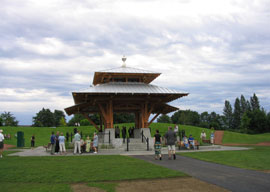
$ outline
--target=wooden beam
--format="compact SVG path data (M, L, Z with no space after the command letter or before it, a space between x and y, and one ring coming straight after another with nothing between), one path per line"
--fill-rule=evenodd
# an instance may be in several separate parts
M87 114L83 113L85 114L81 114L93 125L94 125L94 126L98 131L98 127Z
M161 113L157 113L148 124L149 127L150 125Z

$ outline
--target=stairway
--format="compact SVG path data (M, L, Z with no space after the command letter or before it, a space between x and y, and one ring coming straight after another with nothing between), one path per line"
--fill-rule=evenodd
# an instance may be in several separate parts
M129 147L129 151L146 151L147 149L147 143L145 142L142 143L142 139L140 138L130 138ZM118 149L123 150L125 150L126 152L127 148L127 143L123 143L123 145ZM151 147L149 145L149 147L151 151Z

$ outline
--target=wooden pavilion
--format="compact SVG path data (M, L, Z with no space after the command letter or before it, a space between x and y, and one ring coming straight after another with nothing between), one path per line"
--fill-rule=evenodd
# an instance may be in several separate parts
M123 62L122 67L101 71L95 72L92 86L84 90L73 92L72 93L75 104L72 106L65 109L66 113L69 115L78 113L84 115L97 129L99 128L90 118L90 114L98 113L100 116L105 129L110 128L114 128L113 117L113 113L126 112L135 114L135 128L148 128L151 123L161 114L166 114L178 110L177 108L167 104L172 101L187 95L189 93L181 93L171 89L165 88L150 84L154 79L158 77L161 73L152 72L145 70L127 67L125 63L126 58L122 58ZM153 118L149 120L150 114L154 114Z

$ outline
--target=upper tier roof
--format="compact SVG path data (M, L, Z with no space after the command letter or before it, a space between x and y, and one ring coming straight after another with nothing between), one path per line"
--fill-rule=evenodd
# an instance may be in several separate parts
M111 81L115 78L135 78L139 79L139 82L142 82L148 84L151 82L161 74L162 73L153 72L146 70L135 68L127 67L123 67L122 65L122 67L105 70L100 71L96 72L95 73L93 81L94 86L95 85L100 84L107 83Z

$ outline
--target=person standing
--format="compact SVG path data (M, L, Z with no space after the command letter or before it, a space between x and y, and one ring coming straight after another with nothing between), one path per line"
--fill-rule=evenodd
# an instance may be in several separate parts
M66 132L66 141L69 142L69 134L70 133Z
M204 130L203 130L200 136L200 137L203 143L206 139L206 134Z
M1 128L0 133L0 158L4 157L2 155L4 147L4 135L2 134L3 130Z
M179 125L175 124L174 131L177 135L179 128L178 130L178 126Z
M173 154L174 161L176 159L175 150L176 134L173 130L172 132L172 127L170 127L172 126L168 127L168 131L165 135L166 141L168 148L168 152L169 160L171 160L171 155Z
M89 136L87 136L86 143L86 152L88 152L89 154L91 147L91 141Z
M123 143L125 143L126 133L126 127L123 127L122 130Z
M210 137L210 141L213 146L214 144L214 131L212 131Z
M116 138L120 138L120 130L118 126L116 126L115 131L115 136Z
M33 151L35 144L35 137L34 133L31 137L31 148Z
M162 139L160 133L159 135L159 130L156 130L156 134L154 136L154 141L155 153L155 157L156 161L158 158L158 156L160 160L162 160L161 149Z
M98 136L94 131L93 143L94 153L97 153L98 143Z
M50 138L51 146L51 155L54 155L55 151L55 136L53 131L52 134Z
M81 154L80 140L81 140L80 132L78 131L74 136L74 154L76 154L78 150L79 154Z
M65 141L65 135L64 137L62 131L61 134L58 139L59 141L60 155L64 153L66 154Z
M55 153L57 153L58 155L59 151L59 131L57 131L55 138Z

